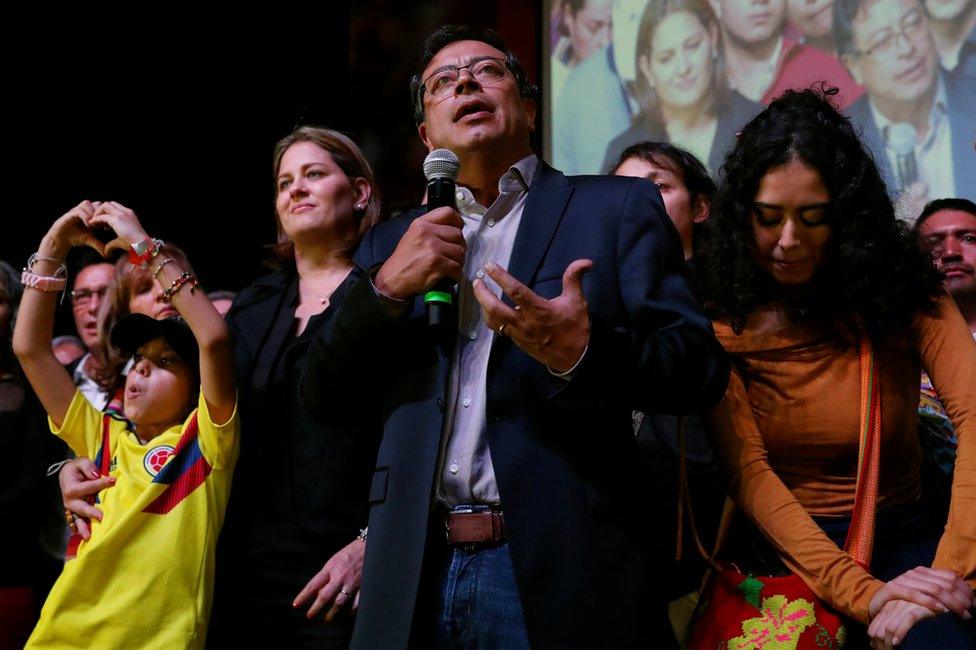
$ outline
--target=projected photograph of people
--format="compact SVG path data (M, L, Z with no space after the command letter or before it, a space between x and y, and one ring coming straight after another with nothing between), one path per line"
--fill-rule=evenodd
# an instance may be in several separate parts
M673 143L697 156L716 180L721 178L723 160L743 125L785 89L825 86L836 90L832 102L855 123L906 218L914 218L928 200L951 196L976 199L976 0L548 0L545 5L547 20L543 43L545 110L544 154L566 173L607 174L627 147L646 140Z

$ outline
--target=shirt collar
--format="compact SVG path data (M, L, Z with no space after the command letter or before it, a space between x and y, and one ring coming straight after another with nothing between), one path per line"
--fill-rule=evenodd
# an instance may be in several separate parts
M515 194L527 192L538 170L539 160L535 154L530 154L513 165L502 175L498 182L499 194ZM455 196L458 210L462 215L471 216L482 216L486 213L488 208L477 203L471 191L466 186L458 185Z
M92 379L85 370L85 365L88 360L92 356L90 352L88 352L80 358L73 372L73 380L76 386L83 380L92 381Z
M944 80L940 74L937 80L936 92L929 113L929 127L925 141L916 147L916 149L923 149L930 145L943 120L947 115L947 98ZM880 111L869 97L869 106L874 120L882 137L882 142L887 146L886 130L895 122L890 120Z

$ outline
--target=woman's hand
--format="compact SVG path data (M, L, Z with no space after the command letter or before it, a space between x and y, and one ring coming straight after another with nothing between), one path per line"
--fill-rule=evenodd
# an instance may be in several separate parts
M311 596L315 594L315 600L305 616L309 619L315 618L325 607L329 607L324 617L325 622L330 622L347 602L352 601L351 610L356 611L359 603L359 587L361 582L363 562L366 544L357 538L330 558L323 567L304 587L293 602L293 608L298 608L308 601Z
M938 615L928 608L909 601L898 599L894 599L886 602L869 626L868 634L873 650L890 650L901 643L911 628L920 621Z
M95 211L90 221L93 226L107 226L115 232L118 237L105 245L105 251L108 252L115 249L128 251L131 245L146 240L148 237L137 216L132 210L114 201L104 203Z
M114 485L116 481L115 477L107 476L101 477L97 468L93 462L87 458L81 457L66 462L59 473L59 479L64 507L77 516L74 523L78 534L85 540L90 539L90 519L102 520L103 512L90 504L88 499L93 497L99 492Z
M934 614L951 611L968 620L972 617L969 611L975 605L972 588L954 572L948 570L919 566L904 573L887 583L874 595L869 606L869 615L872 621L877 617L887 602L898 599L911 602L926 608Z
M90 226L90 221L97 210L101 207L102 203L85 200L64 214L54 222L42 240L38 253L42 257L64 260L67 254L72 248L82 246L89 246L104 256L105 252L105 247L95 236Z

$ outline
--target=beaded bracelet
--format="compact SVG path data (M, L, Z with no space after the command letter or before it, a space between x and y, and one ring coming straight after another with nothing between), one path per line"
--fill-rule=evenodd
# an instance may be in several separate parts
M188 272L184 272L180 277L173 281L172 285L164 291L160 299L163 303L170 303L176 292L186 284L190 284L191 295L198 285L198 281L194 275Z

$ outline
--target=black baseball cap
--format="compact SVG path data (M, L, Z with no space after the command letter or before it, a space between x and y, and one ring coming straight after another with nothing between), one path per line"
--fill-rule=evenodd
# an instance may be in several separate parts
M196 340L186 321L179 317L157 320L142 314L129 314L118 321L111 330L110 339L112 344L127 355L134 355L139 347L156 338L163 337L183 361L195 369L198 364L199 352Z

